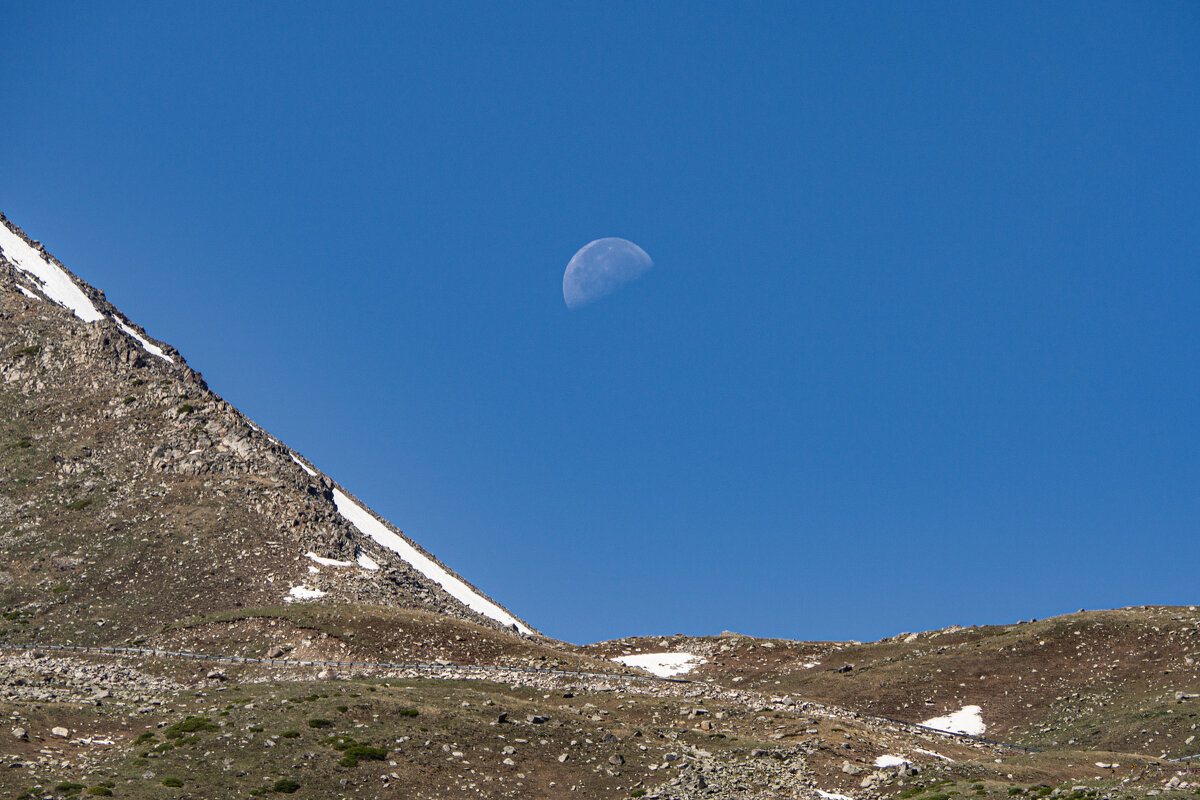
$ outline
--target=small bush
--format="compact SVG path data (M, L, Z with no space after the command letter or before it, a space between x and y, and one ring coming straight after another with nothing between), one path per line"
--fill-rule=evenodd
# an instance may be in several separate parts
M647 792L645 789L637 789L632 792L631 797L636 798L640 798L646 796Z
M280 793L294 793L300 788L300 784L292 780L284 778L276 781L273 786L273 791Z
M55 788L58 791L69 795L81 793L85 787L83 784L65 781L58 784Z
M403 717L415 717L419 715L419 711L414 708L399 708L396 712L398 716Z
M357 766L359 760L376 760L381 761L385 759L387 755L386 749L356 743L345 749L343 758L340 764L346 767L352 767Z
M345 735L337 735L320 741L325 744L340 752L345 750L358 743L352 738Z
M86 497L68 504L66 507L73 510L80 510L90 505L93 501L91 497Z
M109 797L113 796L113 792L109 788L102 786L96 786L87 790L87 794L91 796L102 796Z
M131 382L134 387L138 387L143 385L147 382L143 379L139 378Z
M123 404L127 405L131 404L136 401L134 396L127 396L122 399Z
M132 743L136 746L155 740L155 734L149 731L145 731Z
M295 730L286 730L281 733L281 738L300 738L300 732Z
M195 411L195 409L192 405L188 404L182 404L177 410L177 415L182 416L189 414Z
M260 726L252 726L247 729L250 732L264 732L264 727Z
M205 717L188 716L185 720L170 726L166 729L165 734L168 738L178 739L185 733L192 733L200 731L216 731L220 728Z
M314 718L308 720L307 724L312 728L326 728L333 727L333 723L329 720L320 718Z
M35 344L18 350L16 351L16 355L20 356L37 354L40 350L40 345Z
M52 588L52 593L57 594L61 594L67 592L69 588L66 584L61 584Z
M336 710L340 712L345 712L348 710L348 706L344 705L338 705L337 707L336 705Z
M164 787L179 788L183 786L183 782L180 778L174 777L170 777L163 779L162 784Z

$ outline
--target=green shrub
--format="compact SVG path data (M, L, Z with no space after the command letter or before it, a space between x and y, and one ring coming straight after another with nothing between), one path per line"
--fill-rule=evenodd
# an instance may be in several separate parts
M123 404L127 405L131 404L136 401L134 396L127 396L122 399Z
M345 735L338 735L321 740L321 743L328 745L339 752L344 751L358 743L352 738Z
M66 505L67 509L80 510L87 507L92 503L92 497L87 497L73 502Z
M147 743L147 742L155 740L155 734L149 731L145 731L133 743L135 746Z
M281 733L281 738L298 738L300 735L299 731L293 730L286 730Z
M66 584L61 584L52 588L52 593L57 594L61 594L67 592L69 588Z
M58 784L55 788L58 791L68 795L79 794L85 787L83 784L65 781Z
M414 708L399 708L396 712L398 716L405 717L415 717L419 715L419 711Z
M184 733L192 733L200 731L214 731L219 730L219 726L213 723L205 717L189 716L184 720L168 727L164 733L168 738L177 739L181 737Z
M17 350L15 354L21 356L26 355L36 355L40 350L40 345L36 344Z
M184 403L177 410L177 415L182 416L193 412L196 410L192 405Z
M113 796L113 792L109 788L102 786L96 786L87 790L87 794L91 796L102 796L109 797Z
M329 720L320 718L314 718L308 720L307 724L312 728L326 728L333 727L333 723Z
M645 789L637 789L632 792L631 797L636 798L640 798L646 796L647 792Z
M163 779L162 784L164 787L179 788L183 786L183 782L180 778L174 777L170 777Z
M386 749L356 743L345 749L343 758L340 764L346 767L352 767L357 766L359 760L376 760L381 761L385 759L387 755Z
M292 780L284 778L276 781L273 786L273 791L280 793L294 793L300 788L300 784Z

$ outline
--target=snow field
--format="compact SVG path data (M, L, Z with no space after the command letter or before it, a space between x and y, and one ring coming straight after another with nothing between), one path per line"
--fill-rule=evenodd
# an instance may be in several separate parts
M148 341L120 319L113 315L112 318L123 331L138 341L143 348L148 352L170 363L174 363L174 359L166 354L162 349Z
M522 633L532 633L532 631L495 604L483 597L445 569L420 552L400 536L394 533L367 511L335 487L333 494L336 506L343 517L359 530L381 545L393 551L425 576L439 585L450 595L478 613L508 626L513 626Z
M102 318L101 314L64 271L44 258L41 254L5 225L0 224L0 253L18 269L40 281L42 291L47 298L72 310L76 316L86 322L93 322Z
M986 728L981 716L981 707L977 705L967 705L958 711L945 716L932 718L921 723L923 726L951 733L956 733L979 736L985 732Z
M613 661L645 670L659 677L671 677L691 672L695 667L708 662L704 658L688 653L671 653L657 653L639 654L615 657Z

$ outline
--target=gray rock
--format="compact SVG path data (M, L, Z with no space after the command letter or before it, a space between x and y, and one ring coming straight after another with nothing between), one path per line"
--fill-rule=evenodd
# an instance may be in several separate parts
M28 741L28 733L24 728L20 727L14 727L12 730L12 735L17 739L21 741Z
M623 756L619 754L615 754L610 756L608 760L609 763L615 766L621 766L625 764L625 760Z
M69 738L70 733L67 728L59 726L51 728L51 735L60 738Z

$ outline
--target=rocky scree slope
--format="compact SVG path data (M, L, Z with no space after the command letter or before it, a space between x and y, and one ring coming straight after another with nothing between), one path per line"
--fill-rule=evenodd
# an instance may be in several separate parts
M155 340L0 215L0 554L0 603L9 618L0 639L113 644L144 636L180 619L239 609L311 603L382 608L424 609L501 632L531 634L533 629L473 588L392 526L371 514L355 498L215 394L172 346ZM440 569L449 580L440 583L427 575Z

